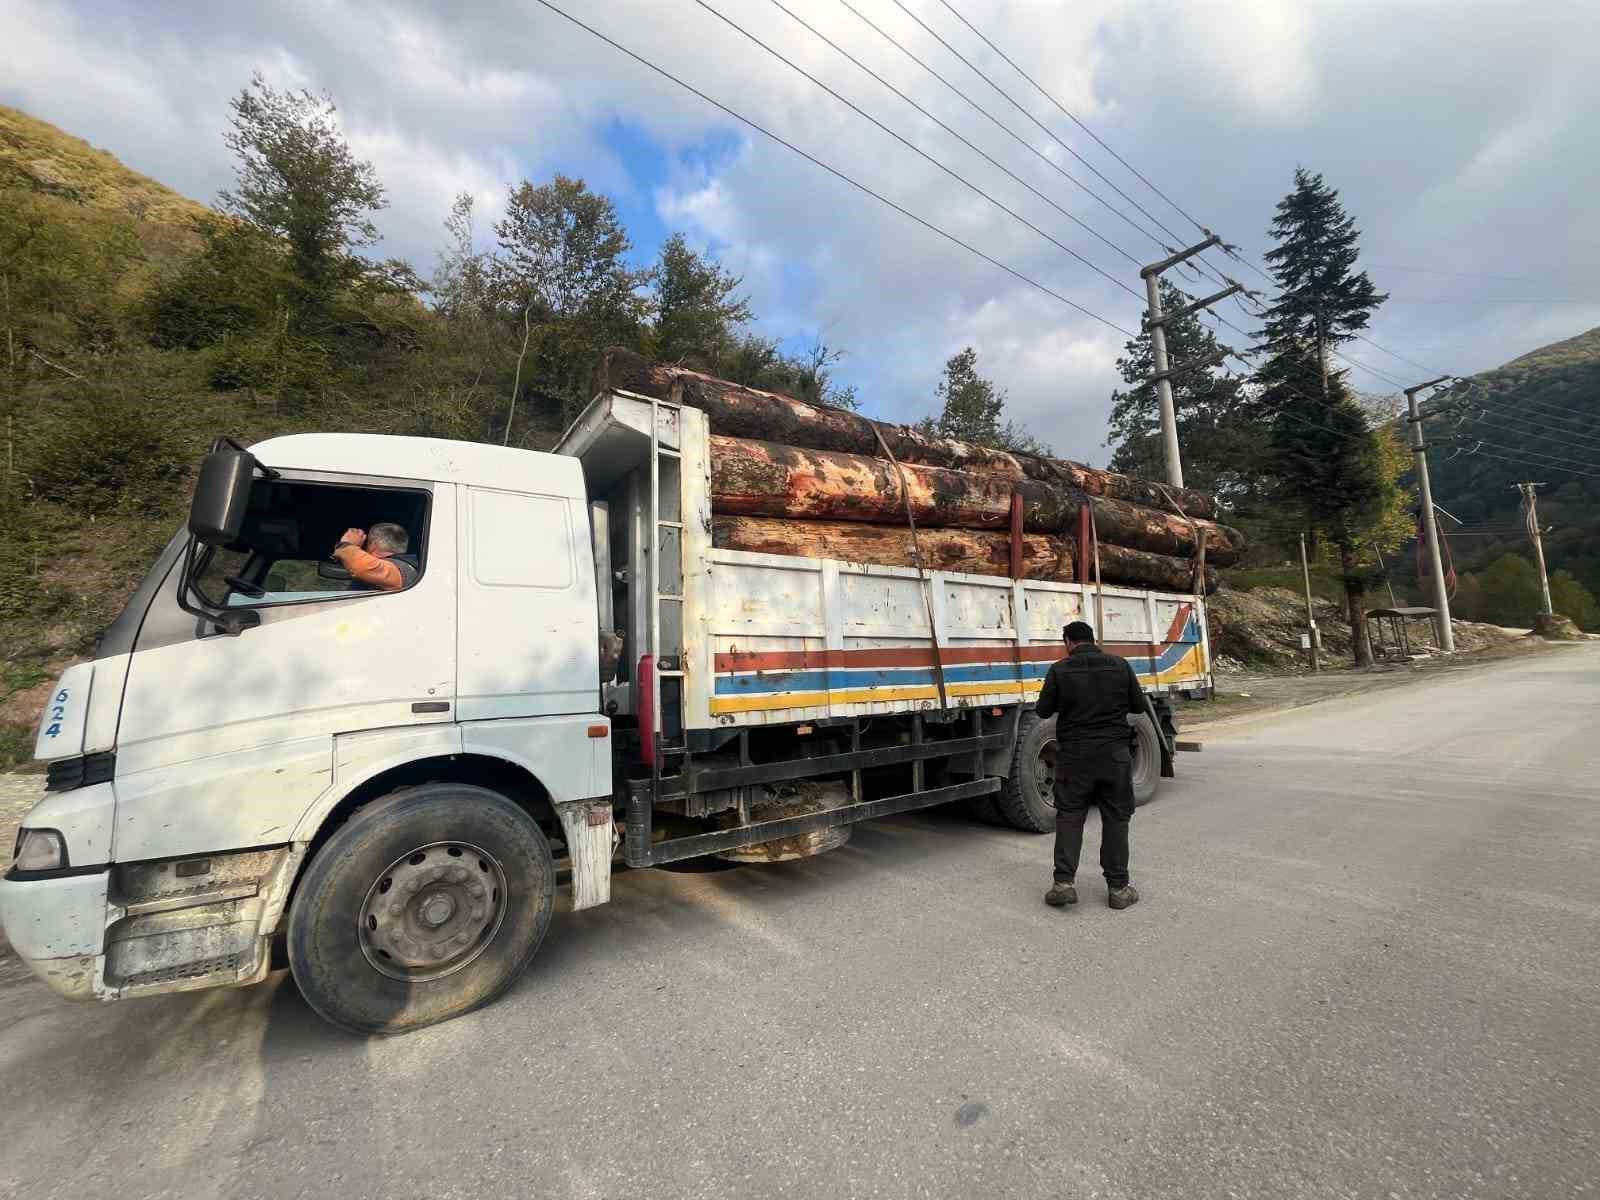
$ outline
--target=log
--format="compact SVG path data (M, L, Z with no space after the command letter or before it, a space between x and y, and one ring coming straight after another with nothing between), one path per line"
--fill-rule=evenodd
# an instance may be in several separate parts
M1024 530L1037 533L1072 534L1076 531L1078 510L1087 500L1083 491L1029 480L1007 480L996 476L904 463L898 470L888 460L853 454L810 450L769 442L712 435L712 505L714 513L810 520L855 521L894 525L905 522L907 503L919 526L970 529L1008 529L1012 494L1022 496ZM1221 567L1236 561L1243 542L1238 532L1208 521L1192 522L1172 514L1111 499L1094 499L1095 522L1101 542L1183 558L1194 554L1197 530L1206 538L1208 562Z
M713 516L713 543L716 547L754 552L831 559L888 566L915 566L911 533L906 526L725 515ZM1005 576L1010 574L1010 533L944 528L918 528L917 543L924 570ZM1064 539L1041 534L1025 534L1022 539L1023 578L1069 582L1075 579L1072 543Z
M713 517L713 544L717 547L751 552L831 559L885 566L915 566L909 530L903 526L721 515ZM1010 533L940 528L918 529L918 541L923 569L1009 577ZM1106 585L1149 587L1169 591L1190 592L1193 561L1103 544L1100 549L1101 576ZM1039 534L1023 535L1023 578L1064 582L1076 581L1073 543L1068 539ZM1206 595L1218 588L1215 568L1206 568Z
M1099 549L1101 578L1106 585L1119 584L1185 593L1193 591L1194 562L1191 558L1163 555L1102 542ZM1216 568L1208 564L1205 569L1203 594L1210 595L1218 591L1219 579ZM1091 563L1089 568L1091 582L1093 568Z
M1196 517L1215 518L1217 505L1209 495L1192 489L1172 488L1063 459L1002 451L924 434L913 427L874 421L851 412L811 404L782 394L750 388L687 369L659 363L615 346L604 352L592 376L592 394L621 389L705 410L714 433L784 443L809 449L881 456L880 437L899 461L1073 488L1094 495Z

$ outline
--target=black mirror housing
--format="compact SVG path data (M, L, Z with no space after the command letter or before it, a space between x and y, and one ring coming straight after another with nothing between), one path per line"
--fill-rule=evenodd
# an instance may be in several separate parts
M220 447L207 454L201 466L188 521L189 532L201 545L226 546L238 540L243 529L256 462L254 456L243 450L231 447Z

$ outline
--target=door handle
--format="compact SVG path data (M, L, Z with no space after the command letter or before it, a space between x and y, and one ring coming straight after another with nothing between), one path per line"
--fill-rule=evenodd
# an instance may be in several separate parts
M449 702L439 701L430 701L426 702L413 702L410 709L414 714L437 713L449 712L450 708Z

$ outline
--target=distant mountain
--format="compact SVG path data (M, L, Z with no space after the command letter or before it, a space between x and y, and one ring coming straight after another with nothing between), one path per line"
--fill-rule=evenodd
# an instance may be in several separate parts
M1544 539L1549 571L1569 570L1592 592L1600 594L1600 332L1600 328L1534 350L1473 379L1471 394L1484 411L1455 425L1452 418L1430 421L1428 431L1435 502L1473 529L1520 530L1521 519L1515 482L1533 480L1549 484L1540 490L1539 521L1551 530ZM1450 539L1458 569L1479 569L1506 552L1530 554L1526 537L1514 532L1506 536L1460 536ZM1454 528L1446 519L1441 528Z

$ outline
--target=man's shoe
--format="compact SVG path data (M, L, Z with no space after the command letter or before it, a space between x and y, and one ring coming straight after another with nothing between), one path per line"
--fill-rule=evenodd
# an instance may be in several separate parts
M1056 882L1046 894L1044 898L1047 904L1054 907L1062 907L1076 903L1078 898L1074 883Z
M1109 891L1108 898L1109 905L1112 909L1121 910L1127 908L1139 901L1139 892L1130 884L1119 888L1114 888Z

